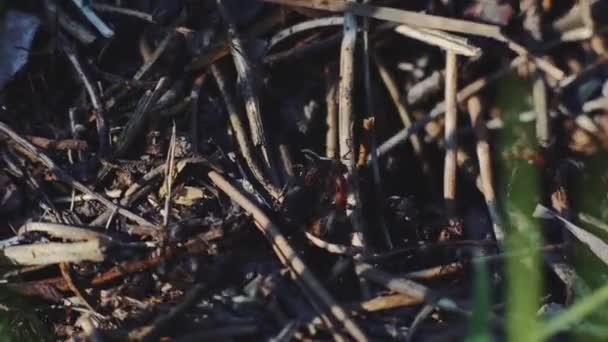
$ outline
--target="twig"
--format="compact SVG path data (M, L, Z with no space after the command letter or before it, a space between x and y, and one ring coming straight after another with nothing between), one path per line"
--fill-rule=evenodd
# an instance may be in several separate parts
M547 91L545 81L543 76L540 72L535 72L533 78L533 86L532 93L534 106L534 110L536 114L536 136L539 146L546 148L552 143L551 130L551 125L548 106Z
M594 32L594 23L592 13L592 5L590 0L581 0L571 8L569 12L556 20L551 25L553 30L560 34L560 41L567 42L581 40L585 40L591 38Z
M327 117L326 121L327 125L326 142L326 158L338 159L340 154L338 140L339 142L338 133L338 104L337 100L338 78L338 74L334 65L329 65L325 67L326 89L326 97Z
M27 139L34 145L38 147L43 149L54 150L71 150L84 151L88 149L88 145L85 140L77 139L65 139L57 140L36 136L26 136L26 140Z
M79 139L80 137L81 132L84 127L83 126L78 124L76 120L76 108L73 107L68 110L69 121L70 123L70 130L74 139ZM77 150L77 155L78 161L82 161L84 159L84 155L83 151L79 150ZM68 155L71 159L71 151L72 150L68 151Z
M99 239L110 241L110 237L104 234L97 232L85 227L79 227L55 223L37 222L29 222L20 227L18 231L18 235L22 235L29 232L44 232L56 238L64 239L74 241L85 241Z
M156 318L151 325L140 328L129 333L129 340L148 341L154 341L158 340L162 331L166 329L177 319L192 307L196 305L206 286L199 284L195 284L182 299L180 303L172 308L167 314Z
M89 1L81 0L72 0L73 3L78 7L81 12L94 27L106 38L113 38L114 34L113 30L108 27L95 13L89 6Z
M497 71L487 76L482 77L470 83L459 91L457 97L458 104L462 104L471 96L477 93L488 85L496 81L511 71L515 69L523 63L527 63L529 61L524 57L517 57L511 61L508 65L502 67ZM435 106L429 115L431 118L435 118L445 113L446 109L445 100Z
M246 338L247 335L253 335L259 331L260 327L255 324L244 324L240 325L236 325L224 327L215 327L210 329L189 334L183 337L176 338L174 342L195 342L199 341L222 340L230 340L236 338Z
M345 14L344 19L344 31L340 55L340 72L338 93L339 99L339 123L338 127L339 135L339 141L340 159L350 173L355 167L355 162L356 154L353 148L354 144L353 138L354 122L353 113L354 100L353 102L355 74L355 53L357 33L357 25L355 16L351 14Z
M286 39L295 34L321 27L340 26L344 24L344 18L341 16L337 17L325 17L302 22L282 30L275 34L271 39L268 45L268 50L272 49L276 45L280 42Z
M138 81L142 80L148 73L152 68L158 60L167 49L172 40L177 36L177 32L172 26L168 32L163 39L158 45L152 54L149 60L145 62L135 74L133 77L133 80Z
M247 212L251 214L257 226L261 232L272 244L275 251L279 258L293 273L300 284L312 292L317 299L322 303L324 309L328 309L335 319L340 322L349 334L357 341L366 341L367 338L364 333L355 322L349 317L345 311L332 297L329 293L315 277L290 245L288 241L279 230L262 211L243 195L220 174L212 170L208 175L212 182Z
M164 163L152 169L133 184L124 192L124 195L119 204L124 207L128 207L135 201L144 196L147 192L141 190L147 186L157 178L161 176L165 171L166 166ZM113 209L108 209L89 224L92 226L96 226L103 225L110 217L114 211ZM183 159L178 161L178 165L182 164L197 163L204 163L208 162L204 158L196 157Z
M444 199L446 203L446 208L449 216L452 217L455 213L456 182L457 162L457 143L456 139L457 119L457 79L458 75L457 66L457 54L451 51L447 51L446 56L446 76L445 95L446 109L445 128L445 140L446 148L444 166Z
M403 100L397 85L397 83L387 68L382 58L378 54L374 54L374 59L378 72L388 92L390 97L398 112L405 129L412 127L412 120L409 112ZM422 146L418 135L412 134L409 139L415 153L423 162L422 153Z
M412 279L427 280L433 279L444 276L453 274L459 272L463 269L463 264L459 262L456 262L445 265L441 265L421 270L410 272L403 275L404 278Z
M385 7L375 6L342 0L334 0L330 1L322 0L262 0L264 1L289 6L304 7L311 8L333 12L347 12L355 15L400 23L423 28L436 29L463 33L493 38L501 41L504 39L500 31L500 27L492 25L478 23L462 20L430 15L409 11Z
M207 67L225 57L230 53L230 43L228 39L225 39L220 46L195 58L186 68L186 71L190 71L199 70ZM267 33L279 23L283 22L289 18L289 11L280 10L276 10L259 21L256 21L248 31L246 38L258 37Z
M167 158L165 170L165 182L166 189L163 220L163 225L165 228L168 226L170 214L172 193L173 177L175 177L175 156L176 134L176 127L174 122L173 124L171 137Z
M563 81L565 78L565 74L562 70L555 66L545 59L535 56L529 53L527 49L521 45L511 40L508 40L508 47L520 56L528 58L541 70L556 81Z
M586 114L587 113L595 111L604 110L608 107L608 96L603 96L596 99L588 101L583 105L583 110Z
M409 129L412 125L410 114L398 89L397 83L387 69L381 57L376 54L374 60L378 70L378 72L390 96L393 103L397 109L405 129ZM435 186L432 180L431 168L424 154L423 146L418 135L414 133L409 136L409 140L413 149L414 153L420 162L422 170L426 177L426 181L429 187L430 193L434 193ZM372 153L378 154L378 150Z
M225 103L231 125L236 137L242 156L249 167L253 175L265 188L268 193L277 201L281 196L281 191L266 178L263 172L253 154L251 148L241 116L234 99L228 88L223 74L219 67L214 64L211 66L211 70Z
M608 265L608 244L606 243L595 235L579 227L561 216L560 214L541 205L537 205L533 215L535 218L552 219L556 219L576 237L580 241L589 247L590 250L601 260Z
M372 172L376 201L376 221L381 232L385 240L386 246L391 250L394 246L389 231L387 228L383 212L384 193L382 189L382 184L380 170L380 166L378 161L377 148L376 127L375 123L376 117L375 103L374 101L372 80L371 61L372 56L370 42L370 22L369 18L364 18L363 25L364 78L366 102L367 116L371 120L372 124L368 131L369 136L370 154L372 165ZM370 0L365 0L366 4ZM364 158L363 163L366 163Z
M231 15L224 4L224 0L217 0L217 4L221 14L227 24L231 51L238 76L238 84L244 101L253 145L261 149L266 168L275 184L277 184L278 177L274 171L271 161L271 155L264 127L257 89L254 72L245 45L237 32L236 25Z
M83 184L76 180L70 175L57 166L50 158L40 151L30 143L21 137L8 126L0 121L0 131L8 136L20 146L30 153L35 159L43 164L51 170L56 175L58 179L72 186L78 190L93 197L109 208L119 211L118 213L139 224L149 226L155 226L143 218L134 214L127 210L118 206L111 201L91 190Z
M56 19L60 26L70 35L75 38L84 45L88 45L94 42L97 38L90 30L76 21L70 18L68 14L59 7L57 5L54 0L44 0L44 5L51 16L54 17L50 19Z
M437 30L429 29L420 29L406 25L400 25L394 30L398 33L425 43L439 47L446 51L450 51L460 55L471 57L478 57L481 53L481 49L477 47L470 45L466 39Z
M413 134L423 129L426 125L428 123L444 114L446 109L445 102L441 102L425 117L413 123L413 125L400 131L383 143L378 148L378 156L382 157L396 147L404 143ZM458 93L458 102L461 103L491 83L497 80L508 72L526 61L524 57L518 57L511 62L508 66L502 68L489 76L483 77L476 80L465 87ZM368 159L368 165L372 161Z
M591 215L582 212L577 215L578 219L583 222L594 226L595 228L600 229L607 233L608 233L608 225L598 218Z
M474 96L468 99L467 104L471 122L477 139L476 148L479 165L480 176L482 187L481 191L484 197L493 225L494 234L500 248L503 247L505 235L500 218L493 185L493 176L488 135L486 124L482 114L482 107L479 97Z
M150 23L156 23L156 22L151 14L128 8L119 7L106 4L95 3L91 6L99 12L114 13L137 18Z
M6 265L21 265L25 266L32 265L41 265L56 264L65 262L74 263L78 263L84 261L101 262L105 260L105 252L108 244L102 240L96 239L84 242L66 243L51 243L15 246L7 247L2 250L2 257L0 261Z
M90 303L90 299L86 292L81 291L75 283L72 276L70 271L70 267L68 263L60 263L59 267L62 276L69 288L84 304L87 308L98 315L99 314L93 307Z
M99 143L100 154L103 155L107 154L110 146L109 135L109 130L105 118L105 112L102 104L99 99L97 92L82 67L74 50L70 47L67 42L62 45L68 58L72 64L83 84L90 98L94 111L96 121Z
M151 107L156 103L167 85L167 79L163 76L157 83L153 91L148 90L142 98L122 131L114 150L114 155L117 157L123 157L127 154L134 143L139 137L148 122Z
M418 305L424 302L420 299L414 298L414 297L402 294L390 294L392 295L381 296L373 298L359 304L358 306L362 309L368 312L374 312L393 309L401 307L406 307L411 306Z
M339 45L342 37L342 31L341 31L328 37L313 41L307 44L299 44L290 49L272 54L264 57L264 64L268 65L272 65L284 62L285 63L296 63L303 59L308 58L312 55L319 53Z
M425 305L418 313L409 328L407 332L406 339L408 342L412 340L414 335L418 328L427 317L434 311L434 307L430 305Z
M357 263L355 267L357 274L369 280L382 285L391 290L434 305L444 310L458 313L468 315L468 312L460 307L456 302L448 298L442 297L432 291L428 288L411 280L393 276L377 269L368 264L362 263Z
M319 238L308 232L305 233L306 238L314 245L330 253L335 254L354 256L361 254L364 250L355 246L348 246L331 243L325 241Z
M363 217L361 213L361 204L356 165L357 151L355 146L354 137L355 120L354 115L355 57L355 52L357 37L357 27L356 16L345 12L344 19L344 28L340 54L340 76L338 86L338 97L339 108L338 119L340 159L347 169L349 176L347 201L352 209L350 216L353 227L353 235L352 242L354 246L366 247L366 239L364 235L364 226Z
M193 85L190 96L192 100L191 102L190 123L190 136L192 144L192 149L195 154L199 152L199 138L198 127L199 119L198 121L199 111L199 98L202 86L206 78L206 74L202 74L196 78Z
M435 71L429 76L423 79L417 83L411 86L407 92L407 103L410 105L414 105L420 102L425 99L429 96L433 94L438 93L442 88L444 81L444 71Z
M289 180L295 175L294 170L294 166L291 154L288 143L288 138L283 137L284 141L280 143L278 147L279 151L279 155L284 178L285 182Z

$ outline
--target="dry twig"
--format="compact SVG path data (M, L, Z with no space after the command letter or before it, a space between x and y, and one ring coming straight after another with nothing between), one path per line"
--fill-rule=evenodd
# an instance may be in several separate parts
M445 139L446 149L444 165L444 198L449 217L453 217L455 208L456 188L457 154L457 143L456 139L457 117L457 56L455 52L447 51L446 60L446 74L445 97L446 104L445 135Z
M315 277L290 245L288 241L279 230L260 209L244 196L220 174L212 170L208 175L215 185L217 186L227 195L247 212L251 214L257 226L261 232L271 243L280 260L292 271L296 279L303 289L307 289L321 305L322 310L328 310L336 321L340 322L346 331L357 341L366 341L367 338L364 333L355 322L351 319L343 308L334 300L330 294Z
M78 190L93 197L109 208L116 211L127 218L132 220L137 223L148 226L155 226L143 218L125 209L118 206L111 201L91 190L83 184L76 180L70 175L57 166L56 163L26 140L21 137L8 126L0 121L0 132L7 135L11 139L18 145L25 150L37 161L45 165L52 172L56 175L58 179L72 186Z

